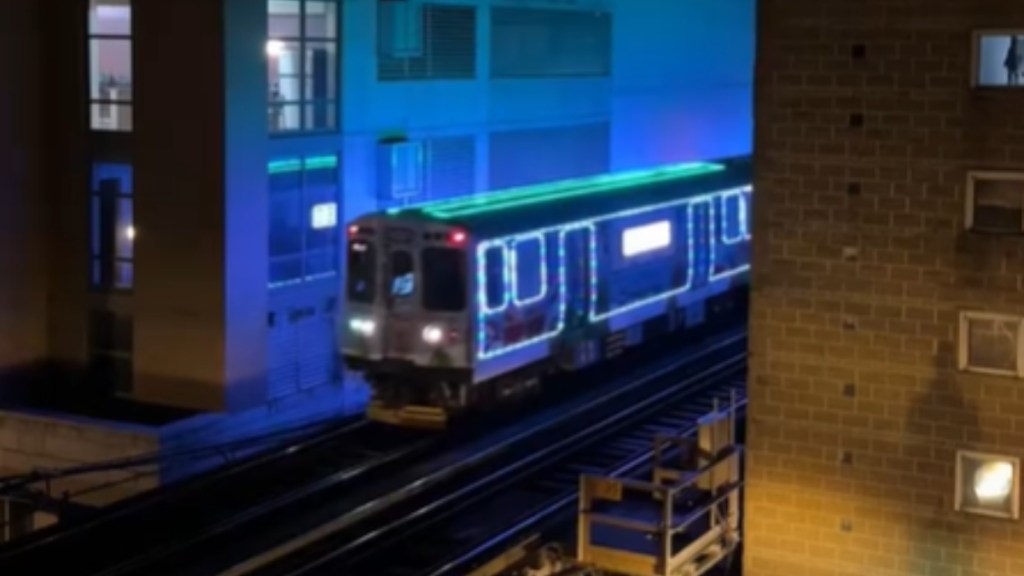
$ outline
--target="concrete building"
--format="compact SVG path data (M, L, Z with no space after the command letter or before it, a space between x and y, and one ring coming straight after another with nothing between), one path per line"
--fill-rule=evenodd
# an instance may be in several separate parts
M755 104L756 201L751 332L750 408L744 575L758 576L904 576L908 574L998 576L1024 575L1024 529L1019 520L1020 458L1024 453L1024 245L1021 240L1024 193L1024 98L1019 72L1024 56L1024 4L999 0L870 0L862 2L759 1Z
M337 296L344 268L339 225L368 210L402 203L614 170L749 152L753 0L693 4L671 0L416 0L80 0L69 4L46 0L7 0L0 7L0 69L9 80L0 87L0 235L0 390L9 403L46 407L30 435L17 418L0 424L0 469L85 460L73 442L24 447L26 436L47 437L50 424L68 422L64 413L116 398L123 409L87 423L95 430L121 430L109 421L136 415L141 404L207 413L182 422L183 413L158 414L125 433L135 438L110 454L167 446L264 431L274 422L310 418L308 409L331 414L353 405L335 356L333 330L342 311Z

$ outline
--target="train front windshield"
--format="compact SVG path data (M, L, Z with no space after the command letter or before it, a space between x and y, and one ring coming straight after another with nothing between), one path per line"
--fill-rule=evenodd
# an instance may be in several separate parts
M349 245L347 260L347 293L349 301L363 303L373 303L375 298L376 264L374 247L371 243L361 240L352 240Z
M422 251L423 286L422 297L423 310L434 312L460 312L465 309L467 302L467 285L465 270L465 254L462 250L451 248L429 247Z

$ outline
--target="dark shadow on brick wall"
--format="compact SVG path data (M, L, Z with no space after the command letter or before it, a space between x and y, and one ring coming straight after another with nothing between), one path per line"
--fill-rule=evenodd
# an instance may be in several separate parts
M931 492L914 509L926 509L925 515L915 517L909 527L910 549L909 557L914 564L908 568L908 573L935 576L957 576L973 573L973 552L964 537L972 534L969 523L971 519L957 516L954 512L955 462L956 447L966 447L980 436L981 428L978 408L966 399L956 375L956 348L953 342L940 342L935 361L936 377L932 380L927 391L919 395L912 404L908 418L908 431L913 437L912 443L916 446L931 439L932 445L931 460L915 458L918 477L927 474L933 476L926 486Z

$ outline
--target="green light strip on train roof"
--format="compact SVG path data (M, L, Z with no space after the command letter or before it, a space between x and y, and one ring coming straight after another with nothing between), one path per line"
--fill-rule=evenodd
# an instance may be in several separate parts
M445 200L416 207L428 215L443 219L448 219L476 215L589 195L622 191L637 186L699 176L725 170L724 165L711 163L686 163L650 169L629 171L508 189L481 194L468 198Z

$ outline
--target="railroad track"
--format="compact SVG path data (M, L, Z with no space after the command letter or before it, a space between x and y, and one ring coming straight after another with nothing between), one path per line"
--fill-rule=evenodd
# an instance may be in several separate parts
M13 574L46 572L64 573L70 561L74 564L76 574L95 574L123 564L124 557L165 553L170 549L186 547L196 539L224 532L252 520L257 504L270 502L283 506L332 490L339 490L380 473L414 454L426 451L436 438L372 424L363 419L354 419L314 439L295 444L280 452L252 459L225 473L213 472L183 483L183 487L141 496L134 501L116 504L92 520L60 530L44 532L0 548L0 573Z
M264 576L322 574L344 574L354 576L402 576L436 574L469 574L472 561L461 557L500 535L505 529L550 508L567 504L572 510L580 473L606 474L638 461L649 452L654 433L680 433L711 409L715 399L728 399L731 393L743 391L742 376L745 366L745 337L733 336L704 349L680 356L678 363L662 368L603 400L602 409L564 416L566 425L533 435L520 450L450 475L416 494L394 502L373 516L337 523L335 530L297 540L294 545L273 550L222 572L222 576L249 574ZM463 566L453 572L448 568L453 562Z

